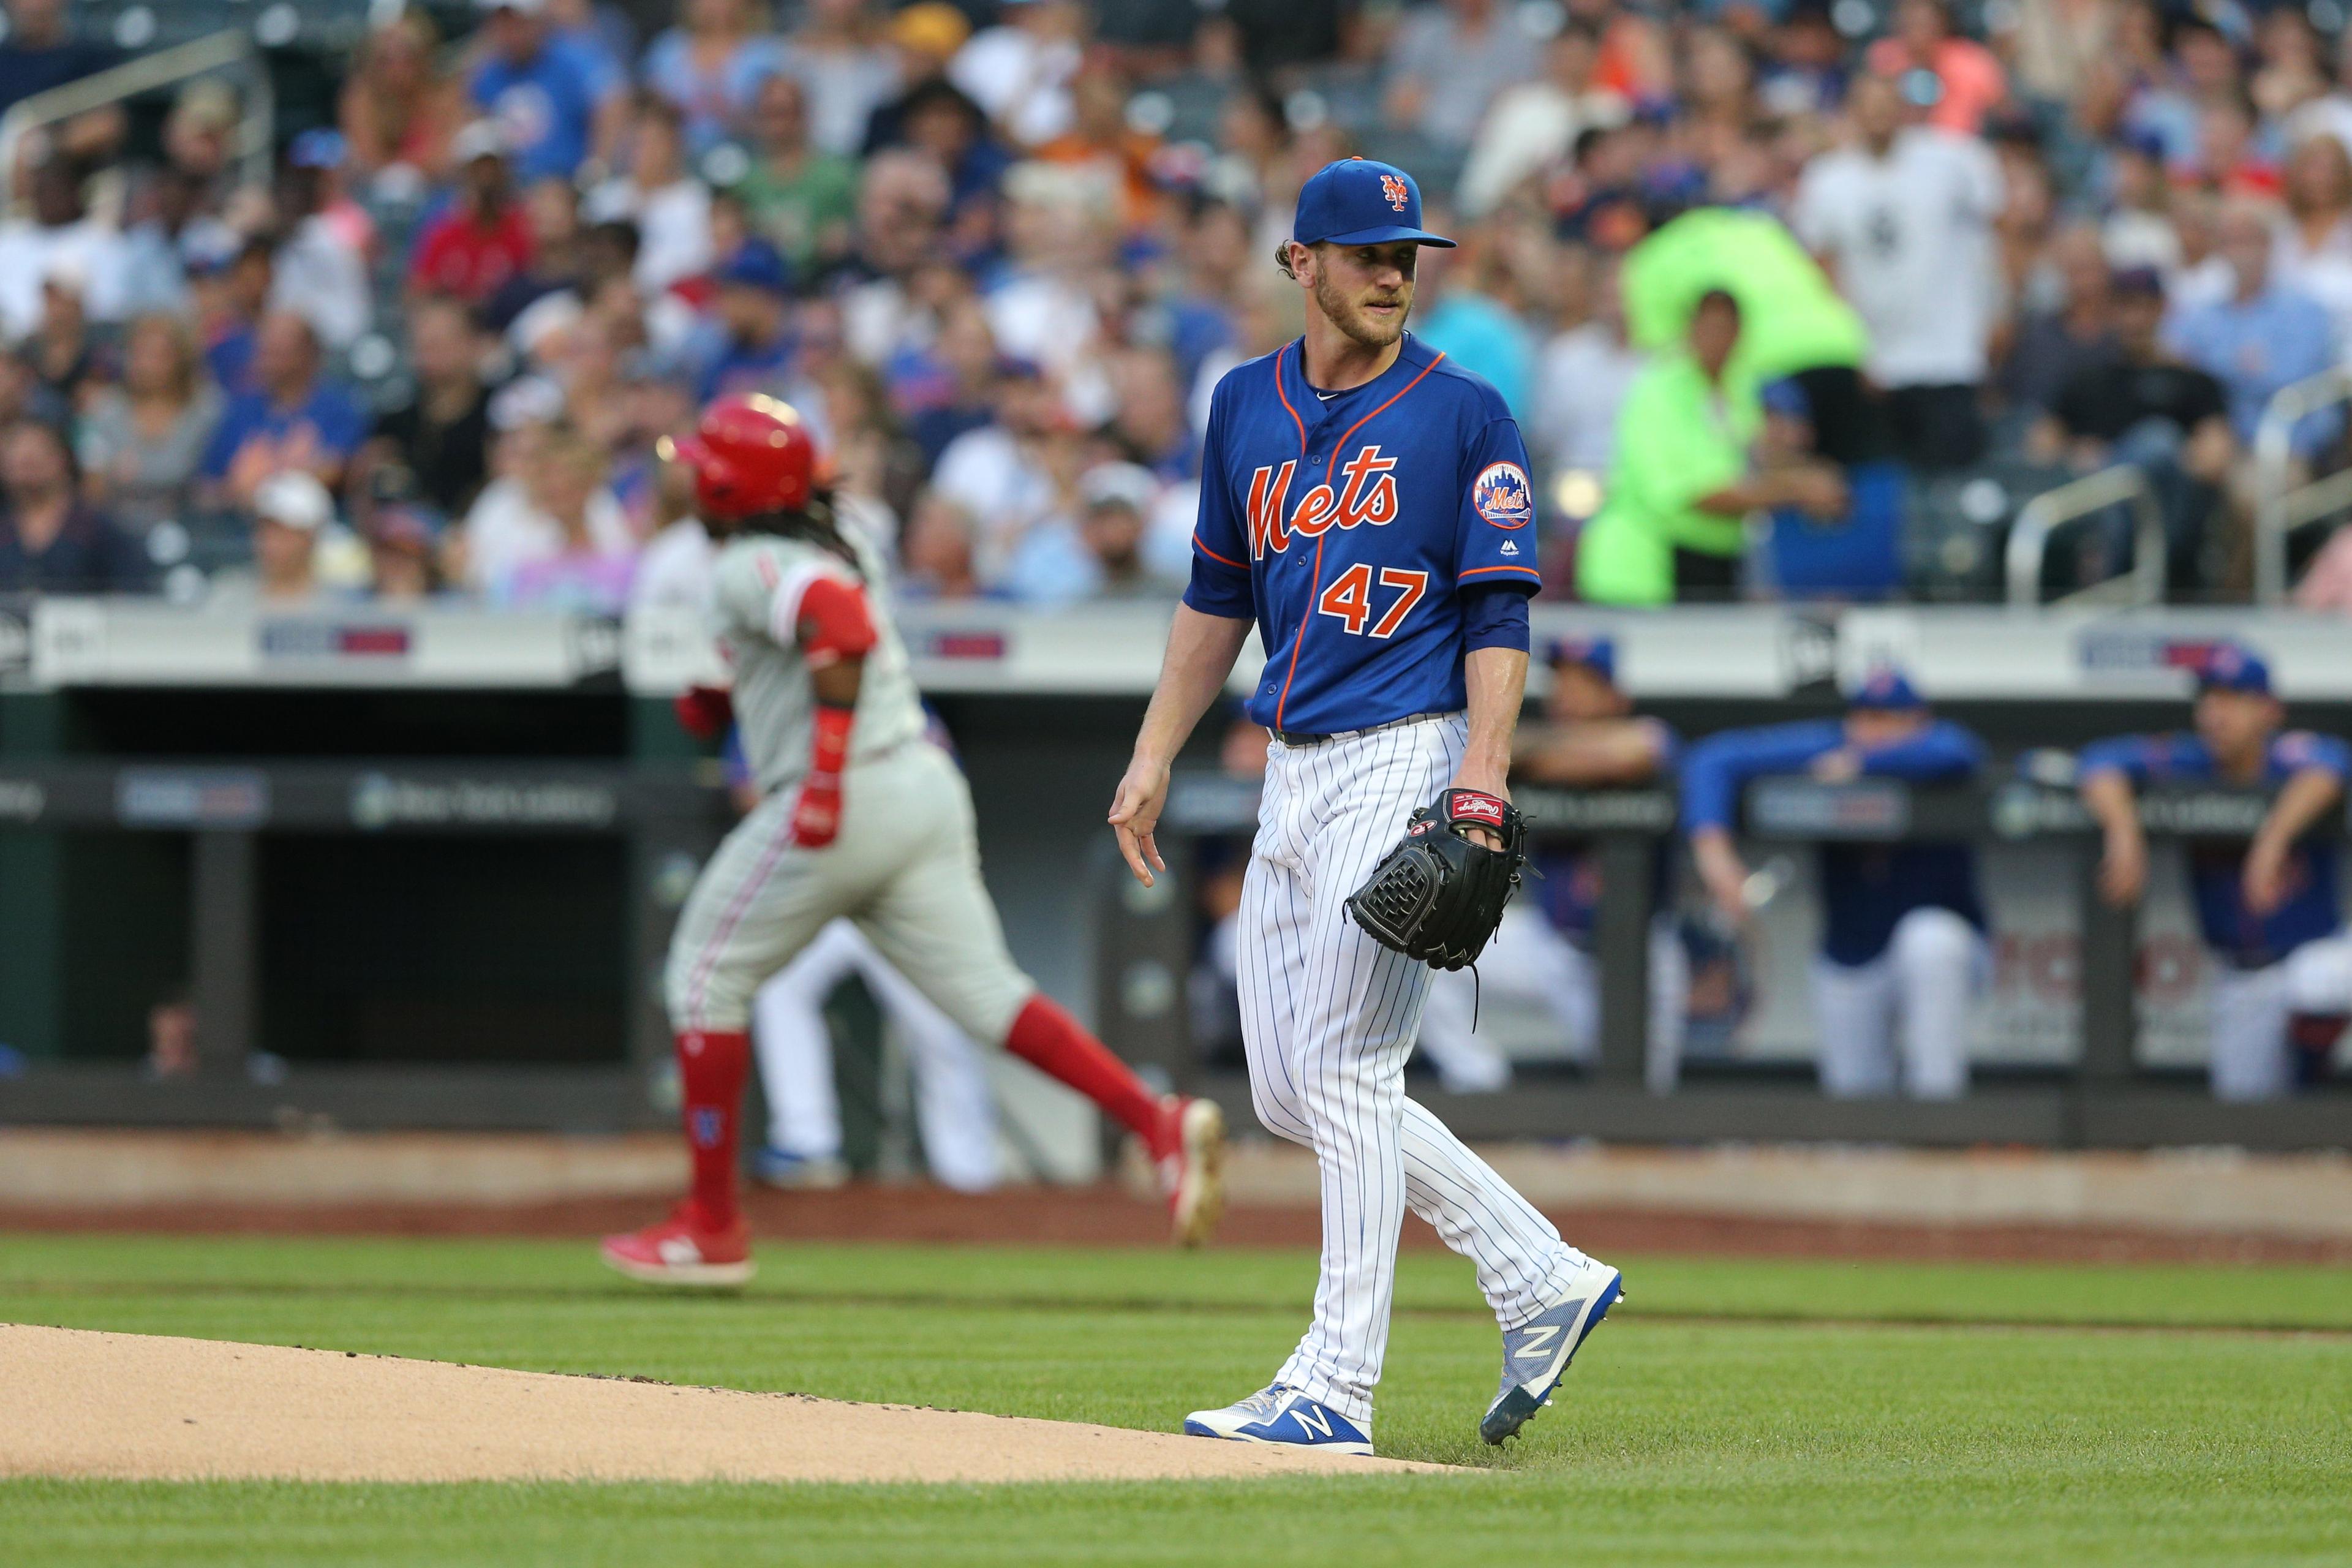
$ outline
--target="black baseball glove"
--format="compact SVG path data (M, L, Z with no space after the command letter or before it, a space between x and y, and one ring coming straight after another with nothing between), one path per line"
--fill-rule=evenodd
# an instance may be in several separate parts
M1524 819L1517 809L1498 796L1469 789L1449 789L1410 817L1404 840L1387 853L1362 887L1346 900L1353 921L1382 945L1440 968L1455 971L1474 963L1496 931L1526 863ZM1503 846L1493 850L1463 836L1467 828L1485 828Z

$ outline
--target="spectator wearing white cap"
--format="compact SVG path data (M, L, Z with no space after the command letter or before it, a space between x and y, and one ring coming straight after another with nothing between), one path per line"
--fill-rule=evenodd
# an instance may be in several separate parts
M534 242L528 218L514 195L505 132L496 122L479 120L463 129L453 141L450 156L459 181L457 199L421 231L410 262L408 285L416 294L443 293L478 306L530 264Z
M289 606L314 600L322 593L318 563L323 535L334 521L334 502L326 487L308 472L289 468L268 477L255 488L249 506L251 567L216 574L213 584L215 598L253 598L268 605Z

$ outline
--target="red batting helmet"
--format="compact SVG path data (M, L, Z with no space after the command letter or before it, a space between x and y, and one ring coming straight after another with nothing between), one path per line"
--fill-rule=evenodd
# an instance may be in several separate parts
M772 511L802 510L811 499L815 464L814 445L795 409L777 399L762 395L720 398L705 410L693 435L664 446L662 455L694 469L698 509L708 518L735 520Z

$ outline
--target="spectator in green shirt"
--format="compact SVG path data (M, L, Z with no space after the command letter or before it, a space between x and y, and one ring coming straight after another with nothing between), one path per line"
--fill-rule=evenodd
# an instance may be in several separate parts
M769 76L759 89L751 114L757 151L751 168L733 189L754 221L791 263L795 276L808 276L847 256L851 250L858 175L856 163L817 148L809 139L805 93L799 81L786 73Z
M1716 289L1702 296L1692 313L1683 350L1661 354L1636 377L1619 417L1617 446L1602 507L1580 541L1577 578L1580 595L1588 601L1634 605L1660 605L1676 600L1724 600L1737 596L1748 514L1778 507L1796 507L1820 517L1842 516L1847 503L1843 484L1832 467L1810 460L1759 469L1751 453L1764 421L1754 379L1729 369L1740 336L1740 306L1729 292Z

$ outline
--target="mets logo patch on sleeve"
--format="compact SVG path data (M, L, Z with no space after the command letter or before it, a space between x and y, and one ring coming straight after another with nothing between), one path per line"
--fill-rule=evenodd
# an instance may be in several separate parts
M1488 465L1475 479L1471 500L1477 513L1491 524L1504 530L1516 530L1527 524L1534 515L1532 489L1526 472L1514 462L1501 461Z

